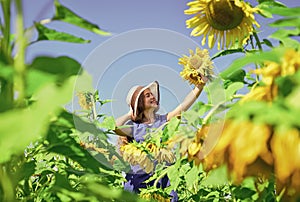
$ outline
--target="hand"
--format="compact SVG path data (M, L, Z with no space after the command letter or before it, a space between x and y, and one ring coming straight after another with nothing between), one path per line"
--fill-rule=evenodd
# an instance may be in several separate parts
M205 76L201 74L200 74L203 82L204 82L205 85L207 83L209 79Z
M202 74L200 74L201 80L204 82L200 84L198 84L195 86L199 89L203 89L204 85L205 86L209 79L205 76Z

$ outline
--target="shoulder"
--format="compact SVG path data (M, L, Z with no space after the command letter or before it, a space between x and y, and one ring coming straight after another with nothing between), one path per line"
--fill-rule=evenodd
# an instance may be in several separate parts
M159 114L155 114L155 116L156 120L165 121L167 120L167 114L162 114L164 115Z

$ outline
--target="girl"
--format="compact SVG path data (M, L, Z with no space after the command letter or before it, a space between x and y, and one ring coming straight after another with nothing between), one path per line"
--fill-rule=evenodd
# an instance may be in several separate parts
M126 139L133 139L137 142L142 143L145 135L149 129L156 129L163 126L165 124L173 117L179 116L182 112L187 110L195 101L199 96L205 84L204 83L195 87L185 98L182 103L177 106L174 110L166 114L162 115L156 113L159 108L160 93L159 95L159 85L157 81L155 81L146 86L135 86L130 89L128 93L126 101L130 108L129 112L122 116L116 119L116 126L115 132L119 135L127 137ZM126 175L127 182L125 183L124 188L125 190L132 191L138 193L140 192L139 188L145 188L150 185L154 185L150 183L147 184L143 182L148 179L152 175L145 172L141 167L137 165L138 166L131 166L131 172ZM163 188L167 187L169 183L167 176L162 179L158 185ZM178 199L176 192L172 191L171 195L172 197L172 201L177 201ZM132 127L117 128L126 124Z

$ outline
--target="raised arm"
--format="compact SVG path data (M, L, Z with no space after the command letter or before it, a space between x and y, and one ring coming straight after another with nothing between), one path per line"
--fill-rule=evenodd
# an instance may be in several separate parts
M114 130L117 135L123 136L127 136L132 137L131 130L132 129L128 127L126 128L119 128L120 126L124 126L125 123L130 120L132 115L132 111L130 110L129 112L121 116L116 119L116 126L115 130Z
M196 86L195 87L185 98L182 103L178 105L175 109L167 114L167 121L169 121L172 117L179 116L182 112L187 110L195 101L199 96L202 91L205 84Z

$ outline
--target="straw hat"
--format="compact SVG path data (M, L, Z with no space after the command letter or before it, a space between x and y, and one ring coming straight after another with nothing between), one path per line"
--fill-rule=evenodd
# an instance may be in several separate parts
M138 100L143 91L149 88L151 92L156 99L158 106L159 104L159 97L160 99L159 90L159 83L156 81L155 81L145 86L141 86L137 85L132 87L129 91L127 95L126 101L128 105L132 108L133 112L133 116L136 117L137 108L138 102Z

